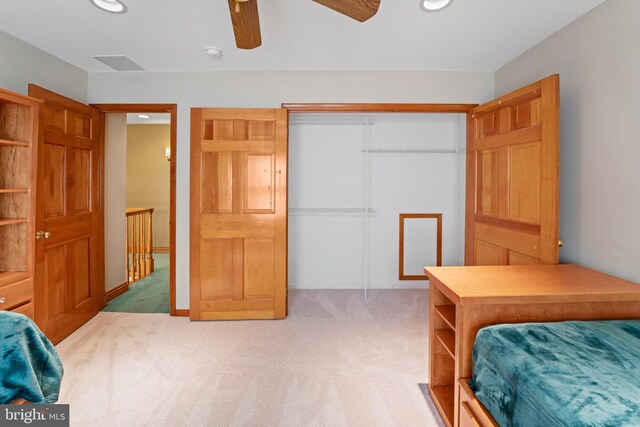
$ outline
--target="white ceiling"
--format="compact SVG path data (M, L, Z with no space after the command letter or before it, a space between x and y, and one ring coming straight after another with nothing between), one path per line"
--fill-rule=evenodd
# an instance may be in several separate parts
M91 57L95 55L125 55L149 71L276 70L465 70L494 71L605 0L454 0L451 6L437 14L420 10L418 0L382 0L378 14L365 23L359 23L309 0L259 0L263 45L255 50L245 51L236 49L226 0L123 0L130 11L122 16L100 11L87 0L15 0L4 2L0 17L0 29L89 72L114 71ZM205 56L204 49L209 45L223 49L223 55L216 59Z

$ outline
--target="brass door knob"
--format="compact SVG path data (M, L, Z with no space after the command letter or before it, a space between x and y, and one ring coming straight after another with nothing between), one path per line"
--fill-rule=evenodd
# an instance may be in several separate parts
M39 240L43 238L47 239L51 237L51 232L45 231L37 231L36 234L36 239Z
M559 239L558 243L559 247L563 247L564 245L564 241L561 239Z

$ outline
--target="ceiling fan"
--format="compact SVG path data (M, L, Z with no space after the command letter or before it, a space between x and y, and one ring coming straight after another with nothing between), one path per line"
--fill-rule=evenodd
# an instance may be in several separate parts
M257 0L228 0L232 23L237 47L241 49L254 49L262 44L260 29ZM342 14L361 22L368 20L376 14L379 8L381 0L312 0L315 2L332 9Z

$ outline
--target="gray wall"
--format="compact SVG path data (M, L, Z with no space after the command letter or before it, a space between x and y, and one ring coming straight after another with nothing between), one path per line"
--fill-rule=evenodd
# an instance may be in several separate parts
M640 120L634 117L640 95L640 0L608 0L497 71L495 75L496 96L554 73L561 75L561 234L566 246L561 251L561 261L578 263L634 281L640 282L640 135Z
M259 107L274 108L285 102L333 102L440 103L478 103L491 99L494 92L492 72L390 72L274 71L259 72L165 72L92 73L89 78L89 103L178 103L177 195L176 242L176 301L178 310L189 307L189 187L190 107L243 107L250 108Z
M8 34L0 30L0 87L27 95L28 89L28 83L33 83L80 102L87 102L88 73Z

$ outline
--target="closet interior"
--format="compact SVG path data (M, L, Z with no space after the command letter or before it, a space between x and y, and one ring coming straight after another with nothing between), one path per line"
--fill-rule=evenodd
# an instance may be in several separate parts
M435 217L415 218L410 215L404 218L403 265L400 269L400 214L441 214L442 228L441 265L462 265L464 254L464 219L466 120L465 114L423 113L291 113L289 120L289 224L288 259L289 289L364 289L372 289L425 287L426 280L400 280L400 270L404 271L404 277L422 275L422 267L437 263L437 222Z

